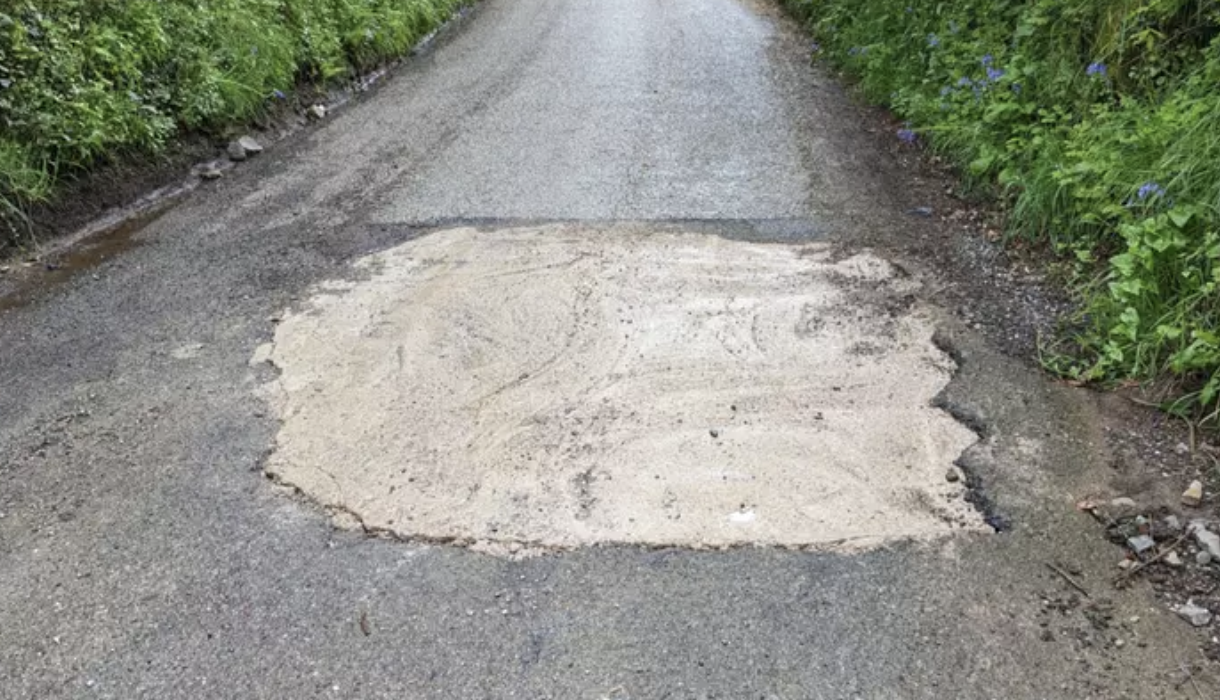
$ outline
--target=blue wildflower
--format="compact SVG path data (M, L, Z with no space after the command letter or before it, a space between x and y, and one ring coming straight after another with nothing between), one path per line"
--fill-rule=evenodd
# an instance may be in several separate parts
M912 144L917 140L917 136L915 132L908 128L904 128L897 131L897 137L905 143Z
M990 54L985 54L980 60L981 65L985 67L990 67L994 60L993 56Z
M936 34L932 33L927 36L927 43L929 47L934 48L938 47L940 45L940 41Z
M950 86L945 86L941 88L940 92L940 96L945 97L949 95L953 92L953 88Z
M1092 62L1086 69L1086 74L1092 76L1099 76L1103 78L1107 77L1107 67L1102 62Z
M811 53L817 54L821 52L821 45L817 42L812 42L810 47Z
M1005 75L1005 70L989 67L986 70L988 81L992 82L996 82Z
M277 99L282 100L286 99L286 96L284 92L276 88L273 92L273 96Z
M1153 196L1162 197L1166 194L1166 190L1156 182L1149 182L1143 183L1137 192L1137 197L1141 202Z
M965 87L973 85L973 81L967 77L962 77L956 82L957 86L961 87Z

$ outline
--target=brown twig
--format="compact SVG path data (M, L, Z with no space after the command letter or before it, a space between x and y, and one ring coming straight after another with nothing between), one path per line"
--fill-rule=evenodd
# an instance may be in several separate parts
M1059 567L1049 562L1045 562L1046 566L1061 577L1070 585L1081 593L1086 597L1091 597L1089 592L1084 586L1077 582L1066 572Z
M1117 576L1114 581L1116 585L1154 563L1159 561L1177 548L1190 534L1189 528L1181 536L1167 547L1163 548L1152 558L1146 561L1138 563Z

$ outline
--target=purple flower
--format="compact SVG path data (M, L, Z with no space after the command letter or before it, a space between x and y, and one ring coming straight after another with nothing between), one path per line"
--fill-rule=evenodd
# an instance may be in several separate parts
M915 132L908 128L902 128L897 131L897 137L904 143L912 144L916 142L917 136Z
M953 92L953 88L950 86L945 86L941 88L940 92L940 96L945 97L949 95Z
M967 77L962 77L956 82L957 86L961 87L965 87L973 85L973 81Z
M1092 62L1086 69L1086 74L1092 76L1100 76L1103 78L1107 77L1107 67L1102 62Z
M936 34L929 34L927 37L927 43L929 47L934 48L938 47L940 45L940 41Z
M980 60L981 65L985 67L990 67L994 60L992 54L985 54Z
M821 52L821 45L817 42L812 42L810 47L811 53L817 54Z
M986 71L988 80L990 82L995 82L1005 75L1005 71L1001 69L994 68L988 67Z
M278 89L273 90L273 96L277 99L282 100L286 99L285 93Z
M1154 196L1159 197L1163 197L1166 193L1165 189L1155 182L1145 182L1138 190L1137 195L1138 200L1142 201Z

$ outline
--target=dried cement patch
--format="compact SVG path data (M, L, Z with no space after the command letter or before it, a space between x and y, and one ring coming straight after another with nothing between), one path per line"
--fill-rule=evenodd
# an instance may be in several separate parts
M287 315L262 355L283 370L268 392L284 423L266 470L330 508L359 518L365 527L412 537L497 547L572 547L611 542L702 547L760 544L799 547L857 546L985 527L944 474L975 435L928 403L949 380L953 362L931 343L931 323L911 302L914 283L868 253L835 262L828 249L741 243L706 235L649 233L639 228L594 231L555 226L490 232L462 229L436 233L358 262L363 281L322 284L302 312Z

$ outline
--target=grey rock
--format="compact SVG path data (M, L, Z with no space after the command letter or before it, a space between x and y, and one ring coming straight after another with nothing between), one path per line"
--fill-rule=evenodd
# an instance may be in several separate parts
M211 181L219 179L223 176L223 172L214 166L210 166L200 171L199 175L204 180Z
M1207 550L1203 550L1196 553L1196 561L1199 565L1204 566L1209 565L1212 561L1212 556Z
M950 468L946 473L945 477L948 482L953 483L960 481L960 475L956 469Z
M1110 500L1110 506L1117 508L1136 508L1137 506L1136 502L1132 499L1128 497L1120 497Z
M226 150L226 154L231 161L238 162L246 160L248 156L246 150L239 141L230 142Z
M1170 551L1164 558L1164 562L1168 565L1174 567L1180 567L1184 563L1176 551Z
M1163 520L1164 526L1169 530L1173 532L1180 532L1182 529L1182 524L1179 518L1175 515L1168 515Z
M1192 601L1175 607L1174 612L1195 627L1203 627L1209 625L1213 618L1212 613L1206 609L1196 605Z
M1153 538L1147 535L1141 535L1129 538L1127 541L1129 547L1136 553L1139 554L1153 548L1156 544Z
M1208 529L1205 522L1196 520L1191 523L1191 529L1197 542L1201 548L1209 553L1214 561L1220 558L1220 535Z
M327 115L327 109L325 105L315 104L308 108L307 112L307 116L311 118L311 119L320 120L324 119Z
M256 155L262 153L264 148L260 143L250 136L242 136L237 142L244 150L247 155Z

